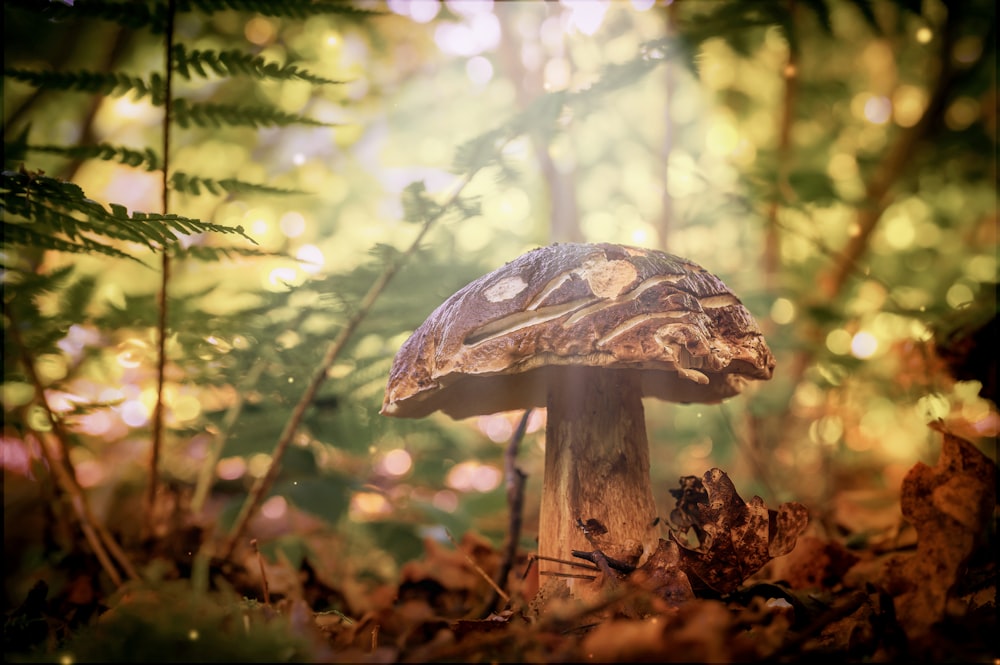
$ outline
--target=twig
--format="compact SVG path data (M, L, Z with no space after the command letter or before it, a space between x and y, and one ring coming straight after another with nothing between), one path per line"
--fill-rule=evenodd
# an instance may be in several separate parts
M20 332L19 322L13 306L4 308L10 323L7 331L20 354L20 360L28 379L33 387L36 401L44 412L51 426L51 433L35 431L39 437L40 450L49 468L54 475L57 487L67 494L85 536L102 566L116 587L122 584L122 577L112 564L110 556L114 558L128 577L133 580L140 579L128 558L114 539L93 515L81 486L77 482L69 457L67 442L68 437L61 421L56 417L47 400L45 391Z
M950 11L944 27L938 61L941 69L931 92L930 98L918 122L900 133L867 180L864 203L857 208L855 228L845 247L826 274L817 275L820 295L826 303L840 297L850 276L859 272L857 263L868 247L869 240L884 212L893 199L891 188L914 162L918 147L928 136L934 125L940 121L955 83L955 73L951 58L957 31L955 15ZM791 357L787 373L789 386L799 386L822 344L807 343L800 345L800 350ZM805 335L815 340L822 340L826 333L821 325L813 324L806 329ZM777 431L789 432L795 430L787 424L794 416L794 410L786 410Z
M501 564L497 573L496 582L499 586L505 584L513 565L517 550L523 519L523 505L526 474L515 464L520 443L523 439L532 410L528 409L523 414L517 427L511 437L504 453L504 469L507 501L509 514L509 526L503 549ZM495 607L498 597L504 597L505 603L509 603L509 597L501 592L495 592L489 599L486 606L488 611Z
M580 558L596 565L601 571L610 577L610 570L614 570L622 573L630 573L635 570L635 566L607 556L599 550L591 552L573 550L572 553L574 557Z
M251 539L250 544L255 554L262 580L262 587L264 602L268 606L270 605L269 586L262 555L259 549L257 539Z
M956 38L957 27L953 16L950 12L943 32L938 61L941 69L927 105L917 123L903 130L898 139L890 148L867 181L864 204L857 212L856 233L852 233L843 252L830 273L820 278L819 283L824 296L829 299L839 294L857 262L867 249L869 239L882 215L893 199L890 192L892 186L912 163L917 148L929 134L931 129L939 120L945 109L955 81L952 54Z
M64 448L59 442L50 442L54 437L48 436L44 433L39 432L41 451L48 466L52 471L60 488L69 495L71 507L76 515L85 538L88 542L102 568L117 588L122 585L123 581L120 574L111 561L109 554L97 533L97 528L92 521L92 516L87 508L80 492L76 492L75 483L70 472L64 465L68 463L65 458L54 452L49 447L58 450Z
M191 513L196 516L201 513L214 477L215 468L230 434L241 413L246 400L245 396L257 382L267 364L267 359L259 358L252 365L240 387L233 402L228 408L221 424L220 430L215 439L207 457L202 463L191 504Z
M460 179L446 201L426 220L409 246L387 265L371 286L361 301L357 309L329 346L307 386L288 419L272 454L272 460L267 472L256 481L228 535L221 548L221 557L224 561L230 557L254 513L277 477L282 457L290 444L305 414L326 378L329 369L340 355L353 334L369 313L377 300L393 278L419 247L423 239L433 226L454 204L479 168L471 170Z
M446 529L446 534L451 542L455 547L457 551L461 552L466 560L481 577L485 579L492 588L494 592L498 594L504 598L505 602L509 602L510 598L498 585L475 561L468 553L461 549L450 532Z
M680 134L678 124L673 118L672 111L676 107L675 98L678 85L677 66L671 61L667 61L664 66L665 113L663 119L664 133L658 156L662 164L661 183L668 183L671 177L671 169L670 158L676 147L676 139ZM662 186L661 191L661 209L657 229L659 236L659 246L665 250L669 250L674 221L675 202L668 186ZM667 38L676 39L679 3L673 2L668 4L662 13L664 20L664 34ZM625 123L626 128L631 125ZM643 140L640 145L646 144Z
M784 198L789 199L795 195L789 183L789 174L791 159L791 132L794 116L798 77L799 59L797 40L790 39L787 58L782 75L784 84L778 131L777 159L774 190L767 211L763 262L765 286L770 293L777 287L776 278L780 264L780 241L778 219L779 202ZM790 30L794 30L797 9L795 0L788 0L788 6Z
M521 578L526 578L536 560L542 560L554 562L577 568L581 568L598 572L599 568L595 565L588 566L576 561L568 560L536 554L532 554L529 559ZM569 577L587 579L594 579L594 577L589 575L565 573L560 573L552 571L544 571L539 574L558 577Z
M165 403L164 399L168 305L168 288L171 272L171 264L167 246L162 246L161 251L161 277L158 308L157 337L156 397L152 423L149 476L146 495L144 528L148 536L153 533L155 522L155 505L158 488L158 463L162 446ZM171 62L173 47L176 0L167 0L165 25L165 88L162 142L162 212L165 216L169 211L169 155L171 116L172 70Z

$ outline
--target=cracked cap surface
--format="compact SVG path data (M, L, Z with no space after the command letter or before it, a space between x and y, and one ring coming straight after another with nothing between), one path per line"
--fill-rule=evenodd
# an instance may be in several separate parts
M549 385L566 379L565 368L582 366L640 373L644 395L677 402L713 403L740 393L746 380L769 380L776 362L753 316L721 280L693 262L659 251L614 244L565 243L535 249L463 287L432 312L400 348L392 365L381 413L397 417L422 417L439 410L457 419L509 410L545 406Z

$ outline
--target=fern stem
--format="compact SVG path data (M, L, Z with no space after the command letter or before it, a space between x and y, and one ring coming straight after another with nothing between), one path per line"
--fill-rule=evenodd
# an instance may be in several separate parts
M482 166L470 169L455 186L451 194L435 213L428 217L409 246L387 265L371 285L352 316L327 348L319 365L285 425L273 452L271 463L266 473L255 482L220 550L222 560L229 560L249 522L273 484L280 469L280 462L301 423L307 409L313 402L331 367L340 355L348 342L393 278L417 250L424 238L434 225L458 200L461 193Z
M217 436L207 458L202 464L190 507L191 514L197 517L202 511L212 482L214 470L233 427L241 414L245 401L245 397L256 384L268 363L268 359L260 358L251 367L246 377L237 393L234 401L227 410L222 423L221 430ZM308 313L303 311L302 318Z
M163 245L161 257L161 281L159 294L157 330L157 369L156 376L157 386L151 436L150 465L145 507L146 518L144 522L148 530L154 524L155 504L158 487L158 463L162 447L164 412L164 394L168 305L168 288L171 269L170 254ZM170 140L172 85L172 69L171 62L173 47L176 0L168 0L165 21L165 97L162 138L162 214L167 215L169 211L169 186L168 177L170 156L169 152Z
M33 360L20 334L20 326L12 305L4 309L10 325L7 332L18 351L26 376L33 387L36 403L42 408L51 427L51 432L34 431L39 439L41 453L56 482L57 487L69 497L71 505L86 539L105 572L116 587L121 586L122 578L112 562L112 556L130 579L137 580L139 576L126 555L111 535L94 516L82 488L77 481L69 456L67 441L69 436L48 403L43 385L35 369Z

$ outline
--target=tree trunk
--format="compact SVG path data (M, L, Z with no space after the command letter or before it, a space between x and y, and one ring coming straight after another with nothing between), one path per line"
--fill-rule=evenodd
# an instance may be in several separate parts
M544 480L539 529L539 555L572 560L572 550L592 551L599 548L607 556L626 560L636 541L647 555L656 549L658 530L655 526L656 508L651 489L649 453L639 379L629 372L586 368L567 368L563 380L549 386ZM584 572L558 563L539 560L539 570L578 574ZM574 597L588 596L577 581L570 579L566 583ZM579 524L590 521L593 542L589 542ZM547 576L539 580L543 586L552 578ZM604 534L598 524L608 531Z

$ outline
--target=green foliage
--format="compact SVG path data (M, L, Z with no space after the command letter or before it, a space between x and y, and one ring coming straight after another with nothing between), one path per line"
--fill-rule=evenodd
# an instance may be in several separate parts
M171 109L172 117L181 127L186 128L193 126L215 128L227 126L268 127L300 124L318 126L332 126L331 123L325 123L295 114L286 113L272 107L260 106L207 103L191 103L184 99L177 99L172 104Z
M39 14L43 18L50 21L60 21L70 19L104 19L134 30L149 27L161 32L166 21L166 4L157 0L124 1L104 0L88 0L84 2L69 4L58 2L47 2L36 0L11 0L6 6Z
M4 68L4 76L27 83L37 88L44 88L50 90L68 90L117 96L133 93L135 101L150 95L153 105L162 105L164 98L164 82L160 74L154 74L148 82L139 77L121 72L92 72L88 71L66 72L35 71L12 68Z
M145 588L138 584L112 601L112 610L103 615L100 622L77 633L60 650L75 662L144 663L163 662L166 655L172 661L223 662L313 662L313 647L307 636L296 629L288 616L276 614L260 603L240 599L231 593L198 594L188 584L167 582Z
M232 178L216 179L192 175L176 170L171 176L170 181L171 188L178 192L196 195L201 195L203 189L212 194L217 195L228 193L234 194L239 193L255 193L276 195L297 194L304 193L299 190L275 187L256 183L247 182Z
M23 172L3 171L0 186L0 208L7 217L3 241L6 245L35 247L65 252L98 253L113 257L140 260L110 244L115 240L139 243L148 248L165 247L177 242L179 236L205 233L236 234L252 242L240 227L233 228L176 215L135 212L130 215L123 206L112 204L110 212L86 196L79 186L42 175Z
M136 150L125 147L103 143L89 146L38 145L10 146L15 149L19 148L25 152L36 152L60 155L78 160L95 159L107 161L116 161L127 166L141 167L148 171L154 171L161 168L161 161L159 156L153 149L148 147L142 150ZM11 153L7 152L8 158L12 157Z
M210 78L209 70L216 75L222 77L244 75L258 79L287 80L301 80L316 84L334 84L343 82L315 75L294 65L281 65L258 56L235 50L230 50L218 52L197 50L188 51L183 44L176 44L173 50L171 63L176 72L185 79L190 80L194 73L203 78Z

